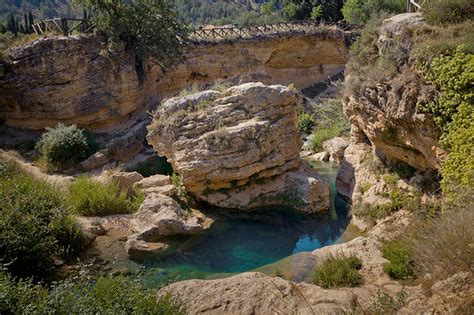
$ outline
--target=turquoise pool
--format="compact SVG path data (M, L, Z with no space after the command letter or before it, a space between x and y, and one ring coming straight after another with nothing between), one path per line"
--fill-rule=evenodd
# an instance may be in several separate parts
M245 218L229 214L223 215L221 211L209 232L193 241L193 245L163 259L137 263L141 272L140 277L148 287L158 287L170 282L194 278L210 278L252 270L270 264L297 253L309 251L337 242L345 230L350 220L346 203L335 193L335 179L337 172L337 165L314 163L311 165L327 180L331 181L331 190L332 200L330 212L309 217L297 214L286 209L273 209L252 214Z

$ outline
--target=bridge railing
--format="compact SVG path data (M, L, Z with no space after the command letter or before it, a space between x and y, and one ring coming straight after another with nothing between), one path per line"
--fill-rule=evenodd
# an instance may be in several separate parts
M302 21L298 22L283 22L270 24L249 26L240 27L236 26L222 27L216 27L195 29L190 35L190 39L199 41L216 40L236 39L251 38L273 33L277 33L299 31L309 31L324 27L336 26L344 30L348 30L352 28L352 26L344 23L328 23L313 21Z
M206 41L251 38L266 34L297 31L308 31L323 27L336 26L344 30L349 30L353 26L343 23L329 23L313 21L301 21L297 22L284 22L262 25L247 26L243 27L236 26L203 28L197 28L192 31L189 38L194 41ZM57 18L39 21L33 25L33 30L39 35L49 32L58 33L67 36L77 33L91 33L94 29L94 25L89 21L84 19L68 18Z
M40 35L48 32L59 33L65 36L68 36L75 33L91 33L94 29L94 25L89 21L84 19L68 18L57 18L51 19L43 20L37 23L33 24L33 29L36 34Z

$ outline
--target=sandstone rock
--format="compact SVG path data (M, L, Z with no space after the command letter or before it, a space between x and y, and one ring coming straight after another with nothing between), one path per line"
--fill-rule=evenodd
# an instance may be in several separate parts
M153 193L158 194L166 195L168 196L172 196L177 194L177 190L175 186L171 182L170 176L157 174L143 179L135 183L133 186L134 189L138 189L146 195L153 194Z
M309 157L309 158L317 160L324 162L325 162L329 161L330 155L328 152L324 151L322 152L316 153L310 156Z
M360 91L356 94L347 94L344 101L344 112L354 126L354 133L351 133L351 139L359 138L356 142L363 142L365 137L371 144L375 153L385 161L396 163L404 162L422 171L439 170L446 155L439 145L440 130L434 122L431 116L420 111L423 106L433 100L436 94L435 87L420 76L412 60L408 55L413 45L415 30L425 24L420 14L402 14L390 18L384 21L380 31L376 49L381 57L389 49L398 53L390 54L392 63L398 68L399 73L388 80L382 80L376 77L353 75L349 71L346 77L350 84Z
M249 83L233 87L221 93L216 91L169 99L156 111L153 122L149 128L148 140L160 156L166 156L180 176L188 192L210 204L225 208L248 209L268 205L289 205L306 212L314 212L328 209L329 202L329 187L299 156L302 142L297 129L297 106L301 99L297 93L285 86L266 86L261 83Z
M355 295L349 289L331 290L325 290L310 284L296 284L278 277L270 277L261 273L247 272L229 278L210 280L190 280L175 283L165 287L158 292L159 297L169 293L183 302L189 314L310 314L333 314L343 311L353 310L352 302Z
M333 162L340 163L342 160L344 156L344 152L347 147L348 147L349 143L349 141L348 141L343 138L339 137L335 137L335 138L328 140L324 141L322 145L323 149L330 154L330 161Z
M287 84L294 83L301 88L312 85L342 71L347 60L348 48L352 35L336 28L327 28L322 31L308 32L292 32L291 36L269 35L251 39L213 43L197 43L188 53L184 63L164 74L157 65L151 62L144 62L146 77L142 82L136 72L134 53L119 45L113 52L108 49L106 40L99 36L89 35L43 38L23 47L14 49L0 89L0 115L9 126L38 130L54 126L59 122L78 125L96 131L119 130L146 116L146 111L157 104L160 100L193 85L211 84L219 79L247 82L264 79L273 84Z
M134 258L141 258L151 255L155 256L164 254L169 252L171 248L166 242L166 240L162 241L163 237L175 235L191 235L201 233L212 224L212 220L196 215L193 211L184 211L177 202L168 196L157 194L149 194L138 210L134 215L132 222L133 229L136 233L128 237L126 248L128 254Z

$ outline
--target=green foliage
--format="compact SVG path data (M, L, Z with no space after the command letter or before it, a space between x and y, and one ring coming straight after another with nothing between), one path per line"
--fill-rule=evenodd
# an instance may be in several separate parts
M474 143L474 87L472 83L474 79L474 54L465 52L464 47L460 46L453 52L442 55L420 65L425 77L433 82L440 93L436 100L426 105L422 110L432 114L435 121L442 131L441 143L449 153L441 170L443 192L450 198L455 198L469 188L474 187L474 178L473 174L474 156L472 149L472 143Z
M388 275L394 279L401 280L407 280L415 278L415 268L414 263L413 256L412 252L407 243L402 240L397 240L383 244L381 249L383 257L390 261L384 265L384 270Z
M380 13L393 14L404 13L406 9L406 0L347 0L344 4L342 11L345 21L353 24L362 25L366 23L375 15L379 15Z
M50 168L54 169L71 167L85 159L94 152L95 144L87 135L84 130L80 129L75 125L67 126L60 123L54 128L47 128L46 132L42 134L36 145L37 150L39 151L43 159Z
M314 130L309 140L311 149L316 152L321 151L323 142L332 138L343 135L346 132L350 130L350 125L343 113L342 100L337 98L323 100L314 106L314 110L313 119L315 126Z
M400 291L394 296L380 290L378 290L376 295L372 301L368 308L368 312L364 312L364 314L384 315L387 314L394 314L404 306L407 297L407 293L403 287L401 291Z
M316 285L326 288L341 287L345 287L349 286L352 287L357 286L363 283L363 279L361 275L358 271L362 266L360 259L354 256L346 257L342 255L337 256L330 256L313 271L313 280Z
M428 5L423 8L423 14L427 21L438 24L445 24L458 23L468 19L472 19L474 15L474 3L470 0L430 0Z
M49 289L38 284L34 284L28 280L16 280L4 272L0 272L0 313L5 314L138 314L179 315L186 313L184 309L178 301L172 299L169 294L157 299L155 291L141 287L138 283L123 277L102 277L94 281L89 281L82 279L76 283L69 281L60 282L52 285Z
M189 30L182 24L175 11L173 2L169 0L141 0L131 1L119 0L115 1L101 0L73 0L75 4L85 9L91 15L91 19L98 31L106 35L111 43L123 41L133 49L137 57L136 67L137 73L141 79L145 73L141 61L151 57L164 71L175 64L183 58L181 47L187 42Z
M300 110L298 114L298 129L301 133L305 133L307 134L311 133L314 123L312 115L302 110Z
M9 166L0 166L1 171L9 176L0 178L0 261L8 265L8 269L14 274L23 276L40 275L52 270L53 262L56 257L67 259L71 257L84 247L85 240L80 230L69 216L60 196L56 189L41 181L30 178L18 173ZM6 165L2 161L0 165Z
M68 195L66 197L66 202L73 212L85 216L103 216L107 215L133 213L138 209L144 197L139 193L135 196L129 198L126 191L122 191L116 183L112 181L108 183L103 184L86 176L81 176L75 180L69 189Z
M341 9L344 1L338 0L309 0L311 1L303 0L269 0L261 8L261 12L264 14L283 17L287 21L305 20L314 19L320 19L328 21L338 21L342 19Z
M171 181L172 183L176 188L178 192L177 195L179 199L184 201L185 200L189 197L188 196L185 186L182 184L181 177L177 174L173 172L171 177Z
M132 171L135 171L141 174L142 176L147 177L157 174L170 175L174 172L173 171L171 164L167 162L166 157L155 156L145 161L138 164Z

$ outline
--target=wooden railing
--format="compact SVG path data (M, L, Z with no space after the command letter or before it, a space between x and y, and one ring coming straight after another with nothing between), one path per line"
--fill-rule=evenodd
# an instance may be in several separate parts
M203 28L197 28L192 31L189 38L194 41L211 41L218 40L250 38L266 34L286 32L287 33L295 31L309 31L324 27L335 26L344 30L349 30L353 26L343 23L326 23L314 21L303 21L299 22L284 22L271 24L239 27L238 26ZM40 35L48 32L59 33L65 36L71 35L75 33L91 33L94 29L93 24L88 20L72 18L54 18L56 19L43 20L33 25L33 30Z
M250 26L240 27L236 26L224 27L217 27L196 29L190 34L190 38L197 41L228 40L258 37L259 36L274 33L290 33L296 31L309 31L325 27L334 26L347 31L353 27L351 25L343 23L326 23L314 21L302 21L300 22L283 22L271 24Z
M59 33L65 36L68 36L75 33L91 33L94 28L93 24L89 21L84 19L68 18L57 18L53 19L43 20L37 23L33 24L33 29L36 34L40 35L48 32Z

